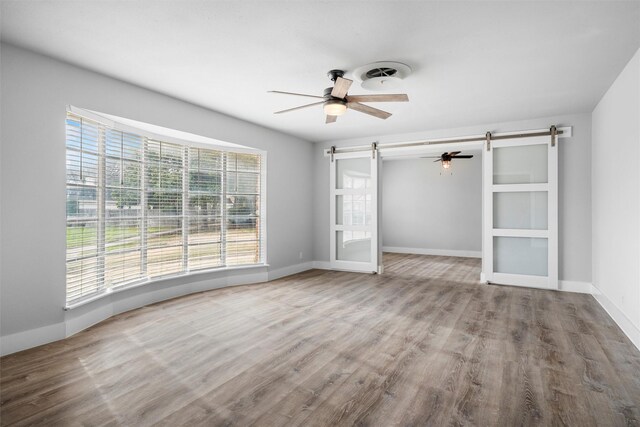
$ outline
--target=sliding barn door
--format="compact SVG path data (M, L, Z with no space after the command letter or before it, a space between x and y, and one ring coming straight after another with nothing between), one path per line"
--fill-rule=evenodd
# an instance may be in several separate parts
M483 270L486 280L493 283L553 289L558 289L558 254L557 165L558 148L550 136L492 140L489 151L485 151L483 160L484 214Z
M354 153L334 154L330 166L330 260L331 268L341 270L372 273L378 272L379 259L378 212L378 183L379 157L375 150Z

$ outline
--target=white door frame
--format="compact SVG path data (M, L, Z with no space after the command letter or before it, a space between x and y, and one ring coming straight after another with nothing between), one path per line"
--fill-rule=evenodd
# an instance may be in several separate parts
M378 212L379 175L380 157L375 149L367 152L365 151L335 154L330 164L330 263L331 269L367 273L378 273L381 262L380 247ZM336 189L336 168L338 161L346 159L354 159L357 158L366 158L371 160L371 186L367 189ZM366 195L371 195L371 223L367 225L337 225L336 196L353 195L351 194ZM371 247L370 262L346 261L337 259L336 231L365 231L371 233Z

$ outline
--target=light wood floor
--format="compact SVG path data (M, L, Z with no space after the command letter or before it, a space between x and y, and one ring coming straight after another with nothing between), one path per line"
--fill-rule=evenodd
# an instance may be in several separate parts
M640 421L640 354L591 296L478 284L479 260L459 258L385 254L386 273L378 276L314 270L266 284L223 289L184 297L119 315L69 339L1 358L1 425L240 425L383 425L477 425L481 426L560 425L637 425Z

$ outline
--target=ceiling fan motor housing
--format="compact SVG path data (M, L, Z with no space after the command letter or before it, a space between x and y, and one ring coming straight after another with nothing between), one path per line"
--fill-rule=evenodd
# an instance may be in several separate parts
M328 71L328 73L327 74L330 79L335 82L336 81L338 77L344 77L345 72L342 70L335 69Z

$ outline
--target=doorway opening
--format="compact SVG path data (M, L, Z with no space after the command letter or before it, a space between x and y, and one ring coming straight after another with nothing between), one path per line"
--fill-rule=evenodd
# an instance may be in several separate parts
M385 254L406 254L469 258L476 260L468 265L475 264L479 275L481 267L482 247L482 149L478 147L454 150L461 151L459 155L472 157L451 158L447 164L439 160L444 150L440 147L434 147L433 151L407 157L384 157L380 173L381 232L382 250ZM396 257L383 256L383 266L386 259L399 259Z

